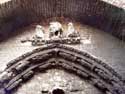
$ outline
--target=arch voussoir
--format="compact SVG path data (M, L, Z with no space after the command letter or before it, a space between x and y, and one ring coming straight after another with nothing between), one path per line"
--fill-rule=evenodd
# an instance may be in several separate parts
M1 92L4 92L1 94L7 94L7 93L12 91L16 88L18 87L26 81L30 79L35 73L47 70L47 69L56 68L60 68L79 76L85 80L89 82L97 88L103 92L104 92L107 94L109 94L109 92L112 94L124 94L124 84L122 80L116 72L114 72L114 70L109 67L106 66L109 66L105 64L104 65L102 61L98 60L87 53L78 51L78 50L62 45L57 44L53 44L51 45L45 46L41 48L36 49L31 52L24 55L18 58L13 61L11 61L7 68L5 70L1 75L0 81L1 87Z

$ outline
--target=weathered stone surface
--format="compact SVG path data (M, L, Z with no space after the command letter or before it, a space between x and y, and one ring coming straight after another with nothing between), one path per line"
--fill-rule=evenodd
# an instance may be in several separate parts
M68 58L65 60L69 60L65 62L71 61L70 62L72 63L67 63L72 65L68 66L70 65L66 66L64 62L64 65L60 65L61 63L60 64L58 63L54 63L51 65L48 66L53 66L53 68L55 68L54 66L58 65L63 66L68 70L73 70L72 73L75 72L77 75L77 72L75 71L79 70L79 68L77 69L73 67L75 66L70 66L76 64L75 67L80 67L79 66L86 70L90 73L92 73L87 75L90 75L90 78L94 76L99 76L96 78L103 80L103 78L102 74L104 75L105 73L105 69L107 74L108 72L112 74L112 72L114 76L112 78L111 76L112 80L117 80L112 82L120 83L119 82L119 81L121 82L119 78L115 72L108 66L107 66L108 63L107 62L103 62L100 60L97 59L99 58L94 58L93 56L81 51L79 51L74 49L75 47L73 48L68 46L68 47L66 46L54 44L55 45L46 45L27 54L22 56L17 59L13 61L12 60L13 64L11 66L6 69L7 70L11 71L11 68L10 67L16 68L16 67L20 61L21 61L25 60L23 59L30 60L31 57L31 59L38 54L40 55L39 58L43 56L42 55L43 53L47 53L45 52L49 50L47 49L51 49L52 50L52 54L53 58L55 58L56 62L58 61L59 52L61 51L68 54L66 55L69 56L67 55L71 56L69 55L75 56L77 62L77 58L82 60L78 60L79 62L80 63L76 62L75 63L75 59ZM37 64L41 63L40 62L38 63L37 62L35 63L32 62L29 67L37 66L36 64ZM48 67L41 64L41 70L43 70L47 68ZM97 68L101 68L101 72L96 71L98 70L98 69L95 71L96 66ZM87 69L88 64L93 66L89 66L91 67ZM34 70L33 68L34 72L37 72L37 67ZM35 59L34 60L34 61L41 60L37 58ZM108 80L106 80L107 85L108 84ZM116 85L114 84L110 86ZM93 76L94 71L95 73ZM55 50L56 48L57 52ZM72 60L74 61L73 63ZM41 62L42 63L43 63L45 62ZM103 64L106 63L107 63L107 64ZM41 56L40 54L41 52ZM87 62L87 66L86 64ZM78 66L76 65L78 64ZM103 69L104 71L102 71ZM104 74L102 73L104 72ZM104 80L103 82L105 82ZM84 66L81 66L82 65ZM83 73L84 75L84 72Z
M81 63L80 64L86 68L91 69L89 70L93 69L94 65L89 63L82 59L77 59L77 62Z
M30 59L29 61L34 62L38 62L36 63L41 62L48 59L48 58L52 57L52 54L50 53L49 53L42 55L38 55Z
M17 71L21 71L24 70L27 66L28 68L28 66L30 62L28 61L23 61L19 62L19 64L20 65L16 66L16 68Z
M34 72L33 71L29 71L23 75L23 79L25 80L29 79L33 76Z
M112 78L112 75L111 75L100 68L96 67L92 70L95 72L101 77L105 80L109 81L110 82Z
M99 89L100 89L105 92L109 91L113 94L115 94L111 92L116 92L116 94L119 94L119 92L124 92L124 84L119 76L117 76L117 73L109 70L114 70L101 62L103 61L98 60L90 55L86 53L82 52L79 52L79 51L67 46L57 44L54 44L50 45L47 46L51 46L46 48L46 46L43 51L41 47L41 52L37 50L35 50L31 52L33 54L25 55L24 54L24 59L28 58L29 61L25 61L21 58L19 57L20 60L11 66L7 69L6 70L12 71L13 76L8 83L8 84L6 83L5 87L7 90L11 90L14 88L18 87L21 82L23 82L23 80L27 80L31 78L34 74L34 72L38 72L39 69L41 71L45 71L46 69L55 68L63 68L63 69L79 76L83 79L85 79L91 82L92 82L93 85ZM55 47L56 50L54 50L50 51L51 47L54 47ZM110 84L114 81L116 82L114 84ZM6 73L7 76L10 73ZM24 67L26 68L28 69L24 69ZM38 63L35 63L33 62L37 62ZM39 64L38 61L39 61L40 61ZM31 64L30 65L30 66L27 65ZM35 58L34 56L35 53ZM118 87L120 86L121 88ZM40 50L40 48L38 49ZM68 54L67 52L68 50ZM58 56L57 54L58 52ZM61 51L62 50L64 51ZM37 51L39 52L36 52ZM20 61L21 60L23 61ZM25 67L26 66L28 67ZM38 70L37 69L38 67ZM20 71L21 70L23 71ZM112 75L114 76L111 76ZM112 87L114 88L111 88Z
M75 61L77 57L74 56L64 52L59 52L59 55L64 58L72 61Z
M47 0L35 0L37 1L31 0L11 0L11 1L1 5L0 12L0 17L2 20L0 23L2 27L1 30L5 32L0 32L1 40L6 37L10 34L17 29L30 24L34 22L37 22L41 20L41 18L43 18L42 21L44 21L48 18L61 17L69 18L70 20L74 19L73 20L80 22L84 24L88 24L88 25L96 27L105 31L107 31L116 36L124 40L124 27L125 19L124 21L125 14L124 10L120 8L107 3L99 0L95 0L91 1L91 0L88 1L84 0L61 0L51 0L53 1ZM5 28L8 27L10 28Z
M100 92L100 91L90 84L89 84L85 81L81 79L77 76L73 74L67 72L61 69L51 69L49 70L45 70L47 71L43 73L44 74L40 73L35 75L34 76L28 83L26 83L23 85L18 89L17 88L17 92L14 92L14 94L18 94L21 93L26 94L24 93L33 94L41 94L42 91L48 91L48 93L51 93L54 89L59 88L60 88L67 94L85 94L83 93L93 94L94 91L94 94L104 94Z
M17 80L10 85L9 84L6 88L5 86L6 91L10 91L17 87L18 85L19 87L19 85L22 81L22 79L18 79L20 80Z

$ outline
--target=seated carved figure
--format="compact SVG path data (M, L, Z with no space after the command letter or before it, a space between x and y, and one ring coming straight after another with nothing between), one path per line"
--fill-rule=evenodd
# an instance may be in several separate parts
M55 37L59 38L62 37L63 29L61 23L57 22L51 22L49 28L50 33L49 36L50 38Z
M44 31L45 31L43 26L39 25L37 25L35 30L36 34L35 32L35 38L44 39Z
M67 37L77 37L77 33L74 26L72 22L71 22L69 23L68 24Z
M43 26L39 25L36 26L35 32L35 36L31 39L27 38L27 39L21 41L22 43L27 42L31 42L31 43L33 46L46 44L53 43L61 43L65 44L63 43L70 44L75 44L80 43L80 37L76 31L72 23L69 23L68 26L68 32L67 37L63 36L63 29L61 23L57 22L51 22L48 29L49 29L49 37L45 37L44 35L46 34L44 34L45 30Z

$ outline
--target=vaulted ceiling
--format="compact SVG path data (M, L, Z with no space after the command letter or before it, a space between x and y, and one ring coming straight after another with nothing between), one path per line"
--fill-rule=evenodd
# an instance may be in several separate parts
M0 38L1 40L9 35L11 35L11 32L13 32L22 27L26 26L35 22L39 22L44 21L49 18L58 17L68 18L72 21L76 21L82 23L82 24L86 24L96 28L100 29L113 35L123 40L125 39L124 22L125 24L125 12L123 8L115 6L109 3L99 0L56 0L12 0L10 1L9 1L0 5Z
M110 34L120 39L125 40L125 12L124 7L112 2L104 0L45 0L11 0L3 2L7 0L2 0L0 6L0 39L1 41L12 36L12 34L18 31L23 33L23 30L21 31L22 27L27 27L32 24L37 23L44 23L57 20L62 21L60 20L67 21L78 22L82 25L79 26L89 25L88 29L91 27L99 29L102 35L97 35L97 31L95 35L92 33L93 37L91 37L94 42L90 43L90 45L82 43L82 44L75 46L73 45L72 47L63 45L55 44L49 45L45 45L39 48L35 49L35 47L29 47L25 46L21 47L21 43L17 42L18 39L16 38L13 39L0 45L0 65L7 64L6 68L0 75L0 94L8 94L12 93L22 85L35 75L44 71L52 68L64 70L69 73L79 77L84 81L86 81L90 84L96 88L103 94L125 94L124 79L121 78L124 77L124 47L117 44L120 44L120 40L116 40L111 36L107 36ZM82 28L80 33L85 36L87 31L87 34L94 29L86 30L88 28ZM109 62L104 62L99 59L105 59ZM103 34L107 33L106 37L103 37ZM119 72L122 77L118 74L115 72ZM30 35L30 37L32 33L29 29ZM87 53L93 53L94 55L89 54ZM85 49L83 48L88 48L89 50ZM97 56L99 58L94 58ZM107 41L103 43L103 41ZM79 49L81 46L81 50ZM86 50L86 52L82 51ZM7 60L7 56L9 57ZM93 46L93 48L90 47ZM88 93L91 94L93 93Z

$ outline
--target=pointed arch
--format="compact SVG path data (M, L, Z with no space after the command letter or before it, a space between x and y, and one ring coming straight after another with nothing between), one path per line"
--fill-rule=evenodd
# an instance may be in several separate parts
M11 92L16 88L20 86L20 84L22 84L24 83L31 78L32 78L33 75L38 72L45 71L46 69L55 68L61 68L76 75L80 77L84 80L85 79L101 91L107 94L124 94L124 84L121 77L111 68L100 60L99 60L96 58L85 52L82 52L71 47L66 46L61 44L51 44L49 45L44 45L43 47L39 48L27 53L8 63L7 67L3 73L0 75L3 75L0 80L1 89L0 90L1 94L7 94Z

